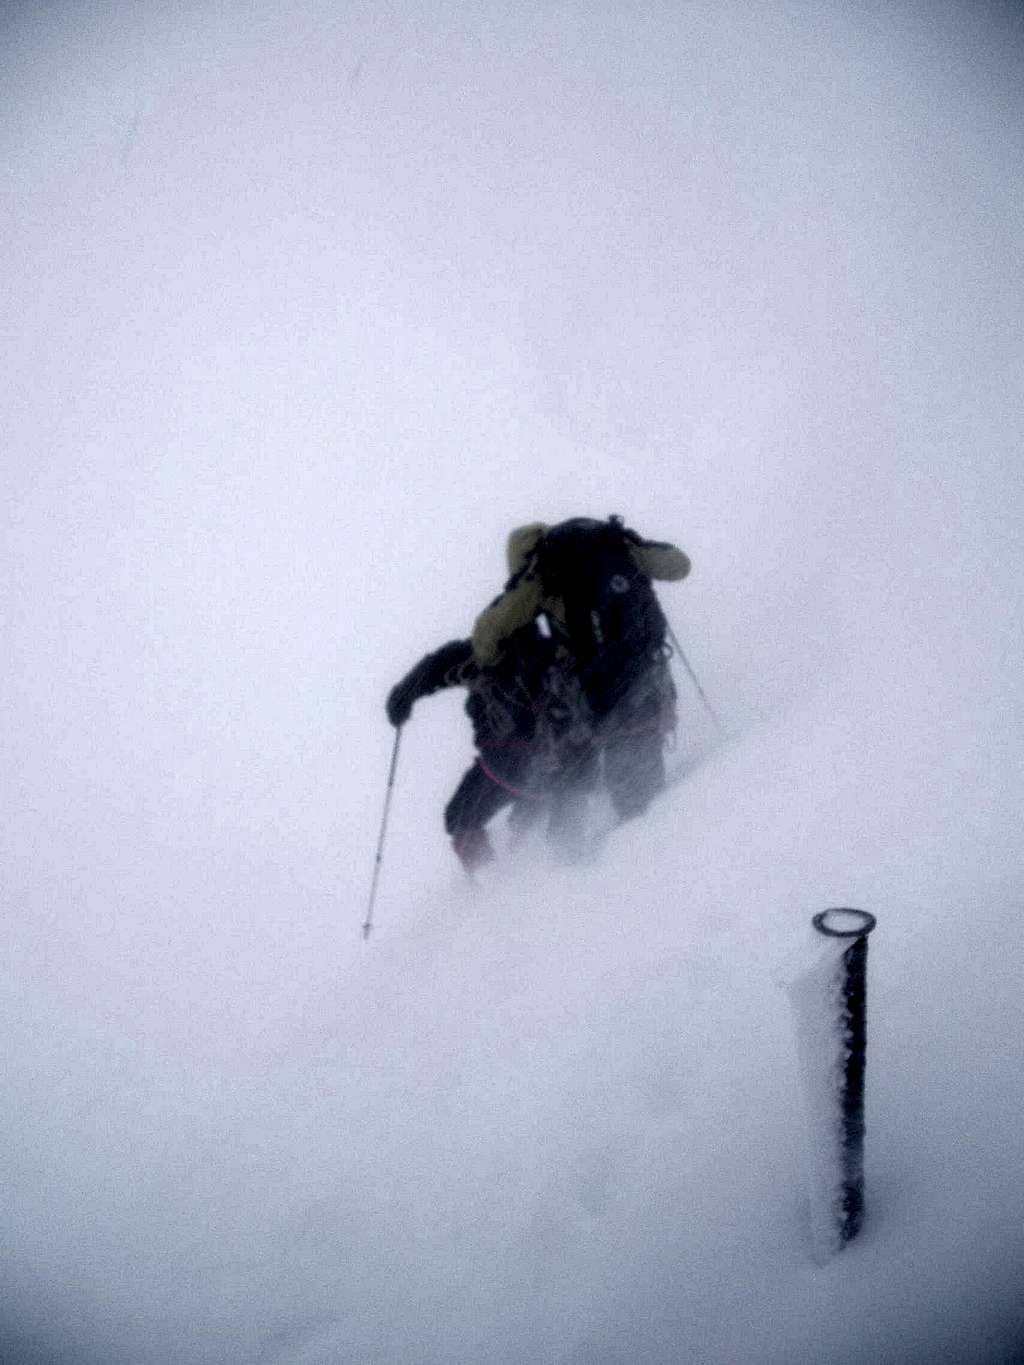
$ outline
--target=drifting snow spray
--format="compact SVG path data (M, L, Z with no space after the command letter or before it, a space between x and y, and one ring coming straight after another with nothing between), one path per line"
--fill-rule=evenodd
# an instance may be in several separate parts
M816 914L811 922L817 935L818 960L789 986L796 1022L797 1049L806 1101L810 1145L811 1229L814 1257L824 1262L858 1234L863 1212L864 1087L866 1047L866 991L867 937L877 922L868 912L838 907Z

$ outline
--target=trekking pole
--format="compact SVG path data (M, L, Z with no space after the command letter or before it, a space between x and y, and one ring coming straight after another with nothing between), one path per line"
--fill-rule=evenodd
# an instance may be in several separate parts
M716 729L720 738L724 738L725 730L715 710L710 703L673 630L669 627L668 632L669 638L693 685L700 699L707 711Z
M372 919L378 883L382 864L383 851L397 765L402 728L397 726L390 763L371 886L365 919L362 925L363 941L369 938L372 928Z

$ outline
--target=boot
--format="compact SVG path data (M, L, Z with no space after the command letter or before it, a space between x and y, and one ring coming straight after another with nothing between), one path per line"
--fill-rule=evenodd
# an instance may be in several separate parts
M479 868L494 860L495 854L486 829L476 828L462 831L452 837L452 847L466 871L471 874Z

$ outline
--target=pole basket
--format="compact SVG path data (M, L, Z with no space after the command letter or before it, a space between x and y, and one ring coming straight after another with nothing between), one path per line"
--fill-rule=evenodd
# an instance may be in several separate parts
M809 1150L812 1243L816 1260L827 1260L858 1234L864 1214L863 1158L865 1131L864 1100L866 1053L866 978L868 935L876 926L875 917L861 910L838 908L817 913L811 921L816 934L816 961L789 986L796 1029L797 1050L806 1109Z

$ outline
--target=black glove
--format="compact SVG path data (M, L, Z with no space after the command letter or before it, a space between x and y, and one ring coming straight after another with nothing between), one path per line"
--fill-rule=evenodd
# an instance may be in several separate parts
M395 727L400 726L406 722L411 714L415 699L415 695L407 685L400 683L393 688L388 696L386 704L386 711L388 719Z

